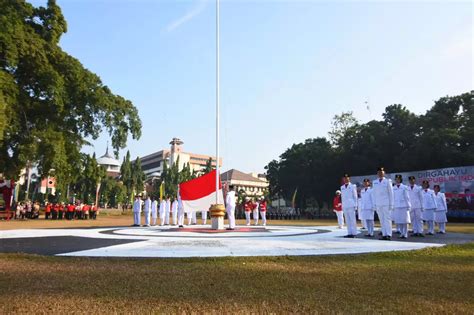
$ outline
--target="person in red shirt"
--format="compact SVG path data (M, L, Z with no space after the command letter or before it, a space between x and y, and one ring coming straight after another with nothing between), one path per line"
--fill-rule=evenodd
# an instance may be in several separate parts
M57 203L55 203L52 209L52 218L53 220L57 220L58 219L58 215L60 207L61 206Z
M64 203L60 203L59 206L58 219L61 220L63 219L64 212L65 208Z
M253 204L249 197L246 197L245 200L244 207L246 219L246 225L249 226L250 226L250 219L251 213L253 209Z
M72 204L68 204L67 209L66 218L67 220L71 220L73 219L74 209L75 211L75 206Z
M262 220L262 225L265 226L266 226L266 217L267 203L264 197L261 197L260 203L259 204L259 208L260 216Z
M49 219L51 213L52 207L53 206L49 203L47 203L45 207L45 220Z
M95 204L93 204L90 209L90 218L96 220L97 212L97 208Z
M89 215L90 206L88 204L84 204L83 208L82 209L83 215L82 219L87 220Z
M333 212L335 212L337 216L338 223L339 229L342 229L344 226L344 218L342 208L341 197L341 193L338 189L336 192L336 194L333 200Z

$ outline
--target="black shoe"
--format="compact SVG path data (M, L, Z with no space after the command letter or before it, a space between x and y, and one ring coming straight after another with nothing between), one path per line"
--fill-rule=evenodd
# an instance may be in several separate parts
M373 237L373 235L367 234L363 236L371 238Z
M399 231L395 231L397 232L395 233L400 235L402 233Z
M345 236L343 237L345 238L355 238L355 235L347 235Z
M434 236L433 235L435 234L431 233L427 233L426 235Z
M226 230L236 230L233 228L226 228Z
M407 239L407 237L405 236L401 236L400 239Z
M183 225L179 225L179 228L184 228L184 226Z
M425 235L421 233L418 233L418 236L421 237L425 237Z

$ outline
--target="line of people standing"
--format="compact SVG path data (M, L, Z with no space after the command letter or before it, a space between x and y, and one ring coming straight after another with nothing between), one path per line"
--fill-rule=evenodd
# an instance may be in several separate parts
M75 203L71 203L67 204L63 203L47 203L45 206L45 219L58 220L64 220L62 219L71 220L80 220L97 219L98 209L94 204L87 204L79 202Z
M347 226L347 233L346 238L354 238L357 234L356 211L364 227L367 231L366 237L374 237L374 214L377 213L380 222L382 240L392 240L392 222L395 223L396 231L400 239L408 239L408 225L412 224L413 236L418 237L424 237L424 221L427 226L427 235L435 235L435 222L439 227L438 233L442 234L446 233L447 214L447 206L445 194L440 191L440 185L435 185L431 191L429 182L424 180L421 187L415 184L416 180L414 176L409 176L409 185L404 185L402 175L397 174L393 185L391 179L385 178L385 170L380 166L377 170L377 179L371 183L369 179L363 179L364 186L360 192L360 198L358 197L356 185L351 183L349 174L344 174L344 183L334 199L333 206L338 218L338 224L341 229L345 219Z

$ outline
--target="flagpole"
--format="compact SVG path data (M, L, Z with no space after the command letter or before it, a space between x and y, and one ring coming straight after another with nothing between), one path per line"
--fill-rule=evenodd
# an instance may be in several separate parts
M219 117L220 111L219 96L220 82L219 65L220 61L219 46L219 18L220 20L219 11L220 11L219 4L220 6L219 0L216 0L216 204L219 204L218 196L219 186L219 168L220 170L219 163L219 132L220 124Z

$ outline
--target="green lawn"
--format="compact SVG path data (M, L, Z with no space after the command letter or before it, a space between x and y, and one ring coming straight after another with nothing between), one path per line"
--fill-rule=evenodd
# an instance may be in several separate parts
M2 293L0 313L83 312L91 313L170 312L188 313L215 312L248 312L351 313L441 313L474 314L474 243L415 251L354 255L291 257L213 258L193 259L130 259L47 257L19 254L0 254L0 289Z

